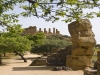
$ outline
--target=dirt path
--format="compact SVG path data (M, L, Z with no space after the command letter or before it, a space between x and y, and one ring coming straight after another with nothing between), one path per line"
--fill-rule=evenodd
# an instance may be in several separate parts
M29 62L25 63L22 61L24 60L12 59L6 59L8 60L3 60L3 62L4 62L8 65L0 66L0 75L83 75L83 71L52 71L53 66L52 68L52 66L46 67L48 66L29 66L29 64L33 61L29 60L27 61ZM29 54L24 56L27 58L33 57L37 57L40 55L33 55L35 54L31 55L33 54Z

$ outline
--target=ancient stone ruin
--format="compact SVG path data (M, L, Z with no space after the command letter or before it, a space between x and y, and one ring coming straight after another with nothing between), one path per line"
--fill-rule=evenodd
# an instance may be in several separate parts
M66 55L70 55L71 53L71 46L69 46L64 49L54 51L56 52L51 52L53 53L47 56L43 56L39 58L38 57L35 61L34 59L33 62L29 65L32 66L39 66L43 65L54 66L66 66Z
M83 19L79 21L75 21L69 24L68 26L69 32L71 36L72 44L72 51L71 55L68 55L66 59L66 66L71 67L71 68L76 70L77 68L77 70L80 69L84 69L86 67L90 67L91 65L91 59L92 57L94 52L93 51L94 46L96 45L96 41L94 37L95 36L93 32L92 31L92 26L89 20L87 19Z
M53 28L53 32L51 32L51 28L49 28L47 32L46 28L45 27L43 32L41 28L40 27L38 31L36 26L31 26L29 27L24 29L24 33L23 31L22 35L30 34L33 35L31 34L36 34L38 32L42 32L46 34L47 35L61 35L60 32L59 30L58 32L58 29Z
M66 66L66 56L71 54L71 45L69 46L64 49L60 49L58 52L54 53L53 53L47 57L47 61L48 65L57 66Z
M79 21L75 21L69 24L68 26L69 32L71 36L72 45L70 45L64 49L62 49L58 51L55 53L53 53L45 58L45 61L43 58L43 64L41 64L41 61L40 64L38 62L38 65L49 65L60 66L66 66L72 68L74 70L83 70L87 67L91 67L91 59L93 55L94 54L93 49L96 44L96 41L94 37L95 36L93 32L92 31L92 26L89 20L87 19L83 19ZM34 62L30 65L32 65L36 63L36 61L33 61ZM42 58L37 59L39 60L42 60L43 56Z

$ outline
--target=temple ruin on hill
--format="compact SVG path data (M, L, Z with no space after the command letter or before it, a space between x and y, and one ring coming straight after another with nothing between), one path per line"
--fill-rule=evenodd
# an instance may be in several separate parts
M61 35L60 32L59 30L58 32L58 29L53 28L53 32L51 32L51 28L48 29L48 31L45 27L43 32L41 28L40 27L38 31L36 26L29 26L29 27L24 29L23 35L30 34L36 34L38 32L42 32L46 34L47 35L54 35L52 34L56 35L54 34Z

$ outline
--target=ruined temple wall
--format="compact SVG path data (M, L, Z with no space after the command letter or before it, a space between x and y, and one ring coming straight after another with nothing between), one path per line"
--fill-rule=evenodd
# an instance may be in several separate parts
M35 26L31 26L29 27L24 29L23 35L29 34L33 34L37 33L37 27Z
M47 35L54 35L52 34L57 35L55 34L60 35L61 35L60 32L59 30L58 32L58 29L53 28L53 30L52 32L50 27L48 30L47 30L45 27L43 32L41 28L40 27L38 31L36 26L31 26L29 27L24 29L23 35L30 34L36 34L38 32L42 32L46 34Z

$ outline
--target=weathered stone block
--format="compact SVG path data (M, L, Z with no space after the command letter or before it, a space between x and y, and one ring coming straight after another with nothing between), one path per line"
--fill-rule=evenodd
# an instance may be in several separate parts
M71 57L73 56L67 56L66 62L66 66L70 67L74 70L82 70L87 66L91 64L91 59L88 58L88 56L77 56ZM77 63L77 64L76 65L76 63Z
M83 69L87 66L91 66L91 59L93 55L94 54L93 49L96 44L96 41L94 37L94 33L92 31L92 26L89 20L87 19L82 19L79 21L75 21L69 24L68 27L70 35L71 35L72 45L73 46L71 52L70 56L67 56L66 61L66 66L71 67L73 69Z
M96 70L86 69L88 70L84 70L84 75L97 75L97 70Z
M33 62L28 66L37 66L46 65L47 64L46 59L36 59L38 60L33 60Z

